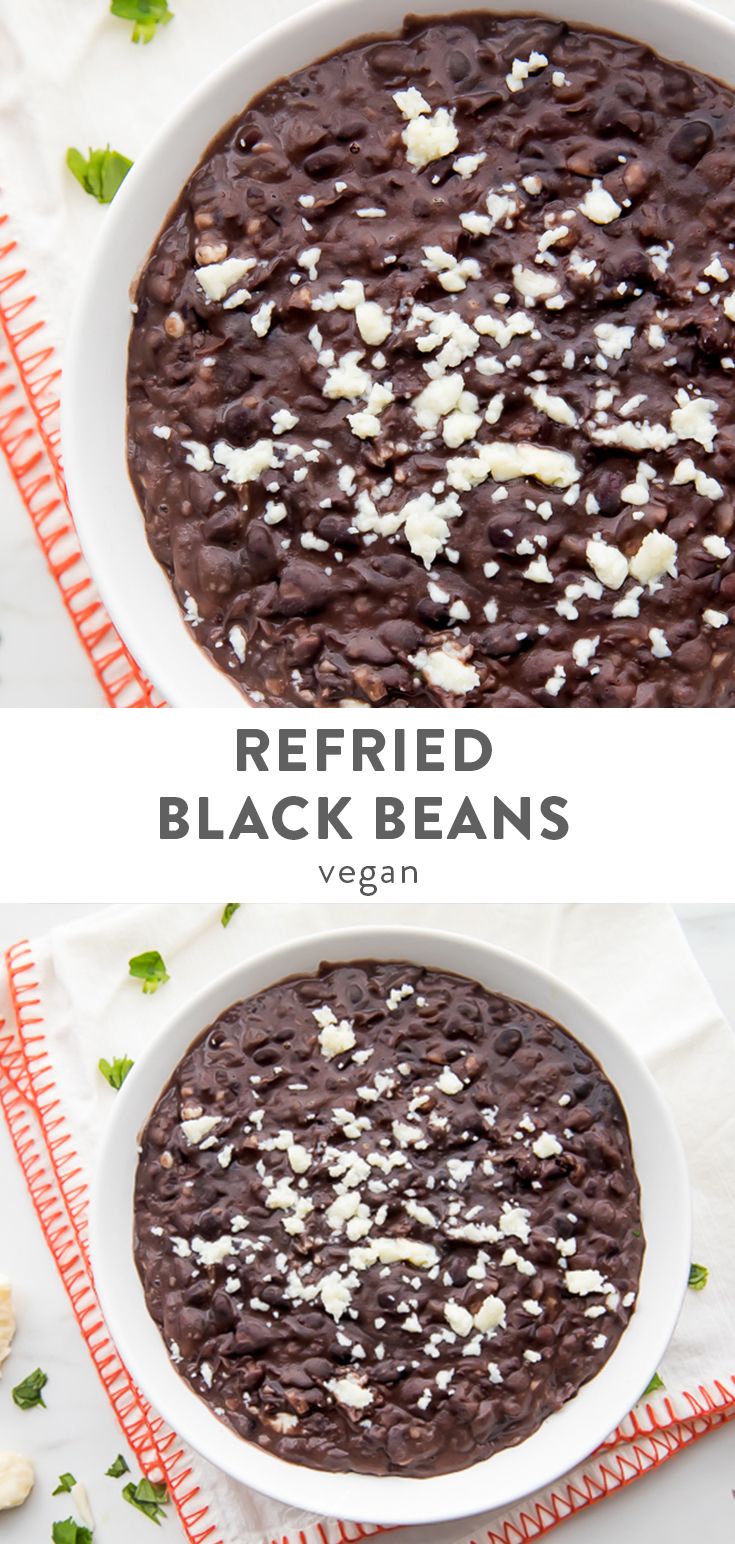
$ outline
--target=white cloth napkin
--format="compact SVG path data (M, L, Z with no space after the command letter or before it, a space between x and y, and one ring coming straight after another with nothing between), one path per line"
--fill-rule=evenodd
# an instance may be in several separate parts
M264 7L241 0L171 0L175 18L147 45L131 44L132 23L109 16L109 0L0 0L0 208L7 212L38 300L38 313L48 321L54 343L63 345L71 309L106 210L82 191L65 166L66 148L112 147L135 160L165 120L204 77L252 37L304 7L305 0L272 0Z
M731 1296L735 1273L735 1244L731 1223L735 1193L735 1041L690 953L672 911L666 907L515 906L412 907L412 923L480 936L555 971L612 1019L648 1061L674 1113L687 1152L694 1197L694 1258L710 1268L710 1282L705 1292L688 1294L676 1333L662 1368L667 1404L684 1420L693 1412L683 1394L733 1377ZM237 961L291 937L366 922L365 907L242 906L226 929L220 925L220 907L181 905L112 908L33 942L47 1040L58 1093L83 1167L90 1177L113 1094L96 1070L99 1056L141 1055L153 1034L204 981L226 970ZM194 1455L191 1462L225 1544L255 1544L308 1531L320 1520L330 1542L339 1538L337 1526L243 1490ZM172 978L152 996L145 996L126 971L129 957L149 949L160 950ZM441 1530L448 1544L493 1531L499 1519L487 1517ZM382 906L370 908L370 922L406 923L406 908ZM588 1464L569 1476L583 1488L591 1471ZM662 1422L671 1418L661 1399L658 1412Z

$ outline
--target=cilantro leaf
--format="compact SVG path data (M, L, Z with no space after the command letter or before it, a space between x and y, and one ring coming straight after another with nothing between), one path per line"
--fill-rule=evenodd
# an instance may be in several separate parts
M224 928L228 926L234 915L239 908L241 903L228 902L224 907L221 917L221 924Z
M131 39L133 43L148 43L153 39L159 26L167 25L173 18L173 12L169 9L168 0L111 0L110 9L111 14L122 19L131 20L135 23Z
M641 1396L643 1398L656 1391L665 1387L665 1385L659 1374L655 1373Z
M17 1407L23 1410L27 1410L40 1405L46 1408L42 1392L48 1381L47 1375L41 1369L37 1369L12 1390L12 1398Z
M695 1291L700 1291L704 1289L708 1282L709 1273L708 1268L700 1264L692 1263L690 1269L688 1281L688 1286Z
M57 1522L52 1525L52 1538L53 1544L93 1544L93 1536L89 1528L79 1524L71 1518Z
M162 957L159 952L154 950L143 953L130 959L129 964L129 972L132 977L142 980L144 993L150 994L156 991L160 985L170 980Z
M75 1477L70 1473L65 1473L59 1476L59 1483L52 1493L53 1496L64 1493L69 1493L77 1483Z
M155 1484L144 1477L136 1484L130 1482L123 1488L123 1498L159 1526L164 1514L163 1509L169 1500L166 1484Z
M116 1090L120 1089L128 1074L135 1063L125 1055L119 1058L114 1058L111 1063L102 1057L98 1063L98 1069L111 1087Z
M67 150L66 165L87 193L102 204L110 204L133 163L119 152L111 150L109 145L104 149L90 149L86 159L78 149L71 147Z
M119 1454L105 1473L108 1477L119 1478L124 1474L130 1472L128 1464L123 1455Z

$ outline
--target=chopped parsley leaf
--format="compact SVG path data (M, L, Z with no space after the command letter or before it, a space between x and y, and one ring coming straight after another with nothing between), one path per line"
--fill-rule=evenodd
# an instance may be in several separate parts
M119 1478L124 1474L130 1472L129 1466L123 1455L119 1454L105 1473L108 1477Z
M655 1373L641 1396L643 1398L656 1391L665 1387L665 1385L659 1374Z
M71 147L67 150L66 165L87 193L102 204L110 204L133 163L119 152L111 150L109 145L104 149L90 149L86 159L78 149Z
M64 1493L70 1493L72 1489L77 1483L73 1474L69 1473L64 1473L59 1476L59 1482L55 1490L53 1490L52 1495L56 1495Z
M102 1057L98 1063L98 1069L111 1087L116 1090L120 1089L127 1076L134 1064L127 1056L115 1058L111 1063Z
M157 950L145 952L129 960L129 973L132 977L142 980L144 993L151 994L157 990L159 986L167 982L170 978L161 955Z
M129 1482L122 1491L123 1498L159 1526L164 1514L163 1509L169 1500L166 1484L155 1484L144 1477L136 1484Z
M110 9L111 14L119 18L133 21L134 25L131 39L133 43L149 43L154 37L159 26L167 25L173 18L173 12L169 9L168 0L111 0Z
M78 1524L72 1517L63 1521L55 1522L52 1526L52 1538L53 1544L93 1544L93 1536L88 1527Z
M12 1398L17 1407L24 1410L30 1409L40 1405L46 1408L42 1392L48 1381L47 1375L38 1368L12 1390Z

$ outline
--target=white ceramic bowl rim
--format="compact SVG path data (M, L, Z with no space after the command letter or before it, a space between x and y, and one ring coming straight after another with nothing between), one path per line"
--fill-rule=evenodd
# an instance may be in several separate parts
M242 1483L287 1503L326 1515L390 1525L437 1522L511 1504L530 1491L543 1489L590 1454L625 1417L658 1366L673 1331L686 1287L690 1258L690 1211L686 1166L678 1135L649 1071L620 1034L584 1000L544 970L480 940L408 927L366 927L306 937L246 961L211 983L173 1017L136 1064L116 1100L97 1166L90 1215L92 1263L103 1312L121 1356L153 1406L195 1450ZM636 1309L615 1350L594 1379L523 1442L462 1471L427 1479L325 1473L289 1463L244 1441L222 1423L175 1371L158 1330L148 1313L131 1246L138 1135L159 1094L191 1042L233 1002L290 975L315 970L322 961L361 959L409 960L467 975L494 990L530 1003L562 1024L596 1056L619 1094L627 1114L641 1193L646 1248Z
M139 158L110 206L76 307L65 356L62 407L62 432L66 475L77 529L88 561L106 607L135 659L172 705L196 707L243 707L247 703L233 682L208 659L186 625L168 579L148 548L143 519L128 477L125 456L126 372L131 286L175 200L209 143L269 83L367 33L365 0L318 0L245 45L197 88ZM716 76L735 75L735 24L691 0L617 0L613 17L606 0L571 0L568 21L605 30L613 19L616 32L649 44L663 54ZM371 0L368 31L372 34L397 30L407 10L421 16L490 9L501 15L521 11L553 17L565 12L561 0L539 0L531 7L509 3L489 8L461 0Z

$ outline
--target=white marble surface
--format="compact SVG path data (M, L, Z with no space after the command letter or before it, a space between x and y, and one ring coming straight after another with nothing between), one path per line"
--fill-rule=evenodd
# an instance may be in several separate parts
M4 1128L0 1120L0 1266L15 1282L20 1329L0 1387L0 1447L28 1452L37 1465L37 1486L33 1497L22 1511L3 1515L3 1544L41 1544L50 1537L51 1520L69 1515L62 1496L53 1500L50 1493L60 1472L70 1470L88 1486L96 1518L95 1544L127 1544L148 1538L146 1519L138 1518L119 1498L120 1483L105 1478L104 1471L124 1444L75 1325L68 1304L35 1219ZM559 1536L573 1544L617 1544L623 1538L637 1544L655 1537L674 1544L705 1537L717 1544L734 1536L735 1424L707 1439L616 1497L565 1524ZM731 1025L735 1025L735 905L728 907L678 906L686 936ZM0 947L94 908L39 904L0 906ZM50 1376L48 1409L20 1413L10 1401L10 1386L39 1364ZM450 1531L437 1528L401 1535L402 1544L442 1544ZM169 1519L157 1536L163 1542L183 1538L176 1520Z

